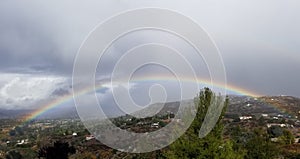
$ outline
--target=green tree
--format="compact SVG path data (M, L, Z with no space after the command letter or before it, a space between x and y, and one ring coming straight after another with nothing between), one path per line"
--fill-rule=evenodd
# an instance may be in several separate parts
M14 130L10 130L9 133L10 136L15 136L16 135L16 131L13 129Z
M264 130L260 129L255 129L251 136L248 140L246 144L247 154L245 158L250 159L256 158L265 159L275 158L278 157L278 149L276 145L270 141L269 137Z
M54 159L68 159L68 155L70 154L74 154L76 151L74 147L69 145L70 144L66 142L62 142L58 141L53 143L55 144L54 145L49 147L42 147L38 152L38 156L39 158Z
M15 130L18 135L24 135L24 132L22 127L18 126L17 127L16 125Z
M5 158L6 156L6 159L23 159L22 155L17 151L13 150L11 151L10 151L6 154Z
M283 129L279 126L270 126L272 127L268 128L268 130L267 130L269 135L271 136L269 137L278 137L283 135Z
M283 135L280 137L284 144L293 144L295 140L294 137L291 132L287 130L283 130Z
M260 126L264 126L266 123L266 122L263 116L261 116L258 121L258 125Z
M239 158L243 158L244 152L235 152L233 149L233 145L231 141L224 142L222 138L222 134L224 126L221 120L224 115L226 109L228 104L228 100L226 97L225 103L223 103L222 96L217 96L208 88L204 88L195 99L195 104L197 108L196 116L189 129L178 139L174 143L170 145L168 150L165 152L164 156L167 158L182 158L186 159L195 158ZM209 107L213 104L211 102L222 101L220 105L224 104L224 106L221 113L221 116L219 117L217 122L210 132L203 138L199 138L199 131L201 127L207 113L214 113L209 111Z

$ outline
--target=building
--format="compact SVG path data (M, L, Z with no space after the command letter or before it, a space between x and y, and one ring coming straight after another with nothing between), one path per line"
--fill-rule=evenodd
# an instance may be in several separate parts
M268 117L268 114L262 114L262 117Z
M86 137L86 141L88 141L96 138L92 135L87 135Z
M271 123L269 124L267 124L268 129L269 128L273 126L286 127L288 126L285 124Z
M252 119L252 116L240 116L239 119L242 120L247 120Z
M158 128L159 126L159 122L155 123L154 123L150 126L153 127Z

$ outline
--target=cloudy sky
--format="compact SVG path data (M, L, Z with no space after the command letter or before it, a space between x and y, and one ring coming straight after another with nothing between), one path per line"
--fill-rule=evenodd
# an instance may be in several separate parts
M264 95L278 95L282 94L300 97L299 85L300 77L300 39L300 2L296 0L250 0L246 1L232 0L225 1L205 0L201 1L195 0L188 1L170 0L132 0L128 1L122 0L81 1L76 3L70 0L42 2L38 0L19 1L13 0L2 0L0 4L0 108L17 109L37 108L50 101L71 93L71 82L73 63L77 52L83 42L92 29L109 17L127 10L145 7L165 8L179 12L191 18L203 27L209 34L219 48L226 70L227 82L231 85ZM102 82L108 77L113 68L112 63L118 59L125 50L143 42L157 42L168 41L170 45L175 44L181 40L168 35L146 31L130 35L121 39L107 51L107 54L98 70L97 79ZM111 86L99 91L99 96L107 103L111 102L111 89L119 86ZM143 85L135 84L131 85L135 90L131 93L139 95L149 89L149 83ZM156 72L160 70L165 75L168 71L150 66L136 72ZM204 62L193 61L192 53L190 53L191 64L200 66ZM137 96L132 97L142 105L148 103ZM182 48L187 52L193 52L182 44ZM200 74L207 75L207 71L204 67ZM178 98L176 92L172 100Z

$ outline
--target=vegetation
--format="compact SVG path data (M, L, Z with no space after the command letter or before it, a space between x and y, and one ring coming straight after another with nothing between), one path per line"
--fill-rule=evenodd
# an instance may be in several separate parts
M54 143L53 146L49 146L43 147L38 151L38 156L39 158L52 159L68 159L69 154L74 154L76 151L74 147L69 145L69 143L64 142L60 142L58 141Z
M273 118L274 116L263 117L259 115L256 119L252 113L253 118L248 120L240 119L241 114L228 113L229 97L225 98L215 94L208 88L204 88L195 99L195 104L197 108L195 119L185 133L173 143L166 148L149 153L135 154L127 153L112 149L104 145L95 139L86 139L92 135L84 128L82 123L78 119L40 120L34 121L22 126L21 121L13 120L0 120L0 159L32 159L36 158L53 159L58 158L62 159L67 158L73 159L124 158L134 158L138 159L155 158L163 159L190 158L215 158L220 159L243 158L248 159L257 158L261 159L276 158L300 158L300 143L294 143L300 126L294 118L286 116L279 117L275 114L278 119ZM167 113L156 115L152 117L142 118L138 118L128 115L121 117L111 119L111 121L122 129L139 133L153 131L165 126L174 119L174 115L171 111ZM221 102L224 106L216 123L210 132L204 138L199 138L199 131L203 124L206 115L212 113L210 109L214 101ZM239 110L245 110L242 105ZM253 109L250 106L245 108ZM283 127L281 124L287 124Z
M245 153L242 151L238 152L233 149L233 143L230 139L226 141L222 139L222 134L224 126L221 120L228 105L228 99L225 100L224 107L220 117L217 122L215 126L209 134L203 138L199 138L199 131L203 122L208 109L211 105L211 102L219 99L216 98L221 98L220 96L216 96L210 89L204 88L196 99L196 103L197 111L195 119L186 133L171 145L164 155L167 158L187 158L185 159L194 158L230 158L234 159L243 158Z

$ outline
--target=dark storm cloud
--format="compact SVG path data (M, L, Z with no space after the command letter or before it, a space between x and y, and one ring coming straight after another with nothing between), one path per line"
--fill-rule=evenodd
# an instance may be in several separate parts
M299 89L300 54L299 56L300 34L299 1L287 0L289 1L271 0L262 1L254 0L245 2L236 0L220 1L209 0L205 1L192 1L186 2L173 0L157 1L146 1L142 0L126 1L119 0L87 1L75 2L70 0L64 1L40 1L36 0L26 1L11 1L0 1L0 72L11 73L36 74L54 74L58 76L66 76L71 79L73 61L78 49L89 32L99 23L111 16L125 10L143 7L151 7L168 8L182 13L192 18L207 30L218 46L225 63L229 83L262 94L286 94L300 96ZM110 50L119 56L129 46L141 41L147 41L147 36L138 36L126 41ZM112 68L111 63L116 61L116 57L111 55L103 63L100 76L108 78ZM199 61L192 61L192 63L199 63Z
M55 69L55 67L64 67L64 65L59 59L57 55L59 51L58 47L55 43L55 39L50 36L48 30L52 27L46 28L44 24L36 19L34 15L32 15L26 11L26 9L20 6L11 4L9 7L5 7L5 5L1 5L0 14L1 23L0 28L0 46L1 50L0 59L0 67L1 71L12 71L21 72L20 69L27 70L36 70L37 67L43 67L47 66L49 70Z
M105 1L101 2L93 1L87 1L75 3L72 1L53 1L43 2L35 0L29 1L1 1L0 4L0 58L0 72L12 72L25 73L19 70L28 70L24 72L36 72L36 68L43 68L44 72L70 76L72 72L73 61L82 42L91 30L102 20L111 14L109 12L114 12L120 7L114 7L114 9L103 8L104 5L111 5L115 2Z
M66 95L70 93L69 90L68 90L61 88L57 88L59 89L54 90L51 95L54 96L62 96Z

